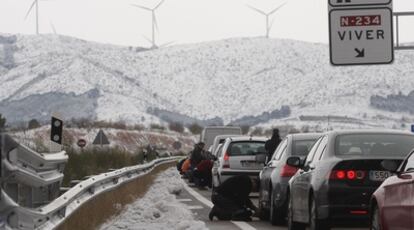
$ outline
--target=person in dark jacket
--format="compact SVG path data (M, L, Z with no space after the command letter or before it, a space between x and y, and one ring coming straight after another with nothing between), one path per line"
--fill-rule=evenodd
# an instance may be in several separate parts
M193 172L194 182L199 188L203 188L206 186L210 187L211 189L212 183L212 172L211 172L213 165L213 161L212 161L208 159L204 159L199 163Z
M203 159L204 152L203 147L204 149L204 143L200 142L201 143L196 144L193 150L190 155L190 159L192 168L195 168Z
M228 179L215 189L213 191L212 197L212 201L214 205L212 209L209 214L209 219L212 220L216 217L220 220L250 221L253 213L252 211L257 212L257 208L252 202L249 197L253 187L253 184L249 176L243 175L235 176Z
M273 129L273 133L271 139L267 140L265 144L265 148L267 152L267 159L269 160L271 159L273 154L277 148L281 141L280 134L279 136L279 131L276 127L276 129Z

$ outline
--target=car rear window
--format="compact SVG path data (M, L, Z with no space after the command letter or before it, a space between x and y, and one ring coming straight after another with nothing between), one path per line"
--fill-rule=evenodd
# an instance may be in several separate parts
M407 155L414 146L414 135L394 134L348 134L346 135L341 135L336 138L335 149L335 153L338 155L356 155L379 156L399 156L403 157Z
M312 147L316 141L318 139L313 139L315 140L299 140L293 141L292 150L292 155L295 156L306 156L309 152Z
M265 146L265 142L253 141L245 141L241 142L234 142L229 145L228 151L228 155L231 156L237 156L252 155L256 155L262 153L266 153Z

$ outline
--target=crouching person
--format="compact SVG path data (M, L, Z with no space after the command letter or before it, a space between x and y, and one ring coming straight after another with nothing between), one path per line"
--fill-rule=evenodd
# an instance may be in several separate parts
M212 197L212 201L214 205L212 209L209 214L209 219L212 220L216 217L220 220L249 221L253 220L251 218L253 214L257 212L257 208L252 202L249 197L253 187L253 184L250 177L243 175L230 178L224 182L218 187L213 191Z
M211 189L212 184L211 177L212 179L212 175L211 171L213 166L213 161L209 160L202 160L197 166L193 172L194 182L199 188L203 188L206 186L210 187Z

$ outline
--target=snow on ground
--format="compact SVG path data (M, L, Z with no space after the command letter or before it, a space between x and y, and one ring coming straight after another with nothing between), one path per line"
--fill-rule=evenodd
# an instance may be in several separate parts
M183 189L184 183L177 172L174 168L170 168L159 175L145 196L131 204L126 206L122 213L101 226L100 230L118 230L122 229L135 230L161 230L165 229L188 230L203 230L207 228L203 222L195 220L191 211L187 208L185 204L179 202L174 195L178 193Z

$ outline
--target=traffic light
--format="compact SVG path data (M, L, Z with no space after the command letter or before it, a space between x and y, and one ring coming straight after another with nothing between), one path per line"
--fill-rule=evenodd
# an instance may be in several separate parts
M62 120L55 117L52 117L51 124L51 141L61 145L62 143L63 122Z

